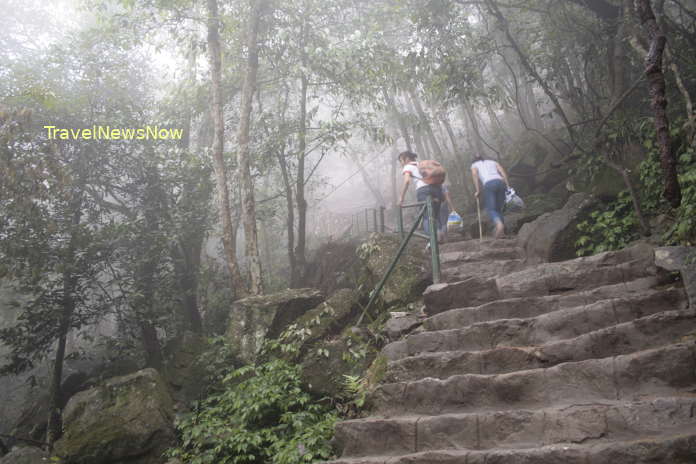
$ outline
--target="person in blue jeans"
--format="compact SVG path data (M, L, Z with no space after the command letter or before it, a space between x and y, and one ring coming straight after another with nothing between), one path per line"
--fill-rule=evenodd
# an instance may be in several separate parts
M506 191L509 187L509 181L506 172L498 162L485 159L480 154L476 156L471 168L471 171L475 189L475 195L478 200L483 190L483 201L485 210L495 227L495 238L500 238L504 236L505 231L502 211L505 203L505 197Z
M407 151L400 153L398 159L402 167L402 173L404 177L404 183L400 194L399 206L403 205L406 193L412 180L415 180L416 192L416 197L418 202L422 202L426 201L427 196L431 195L433 202L434 218L439 218L441 205L445 200L441 185L428 184L423 181L423 177L418 169L417 156L414 152ZM426 234L429 233L429 218L426 216L423 223ZM438 241L442 241L442 235L440 230L438 230Z

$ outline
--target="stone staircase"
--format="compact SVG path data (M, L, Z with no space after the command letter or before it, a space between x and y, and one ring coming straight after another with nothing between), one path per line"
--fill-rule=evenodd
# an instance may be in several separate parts
M563 262L525 266L524 257L513 240L455 242L441 248L444 283L430 286L423 295L428 317L420 329L382 349L389 361L385 381L371 394L372 416L338 423L334 440L341 457L334 464L383 463L444 463L483 464L552 463L575 464L696 463L696 344L696 312L680 285L672 283L667 273L656 267L653 249L646 245Z

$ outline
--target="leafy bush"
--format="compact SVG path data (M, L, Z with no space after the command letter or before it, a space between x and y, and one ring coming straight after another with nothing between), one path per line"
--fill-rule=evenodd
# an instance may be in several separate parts
M630 196L627 191L622 191L616 201L590 213L590 218L578 224L578 230L582 234L575 243L577 256L586 256L606 251L619 249L624 247L632 241L638 238L637 227L638 222L633 209Z
M235 370L223 379L223 392L212 395L194 407L194 411L178 421L177 427L181 435L181 446L169 451L169 456L178 458L189 464L238 464L261 463L289 464L304 463L330 459L332 453L328 443L338 416L327 407L315 401L301 387L299 367L278 359L272 359L258 366L248 366Z
M696 245L696 148L690 144L679 123L675 123L672 130L672 135L678 155L678 173L682 196L681 205L674 210L662 197L663 181L660 159L659 148L654 142L655 136L654 127L644 122L639 125L643 146L647 152L646 158L639 166L640 178L639 195L643 213L648 217L663 215L671 226L665 230L659 231L663 234L656 238L658 242L671 245ZM588 255L609 250L620 249L639 237L638 230L638 222L627 191L622 191L616 200L592 212L589 219L580 223L577 228L581 234L575 245L578 256Z

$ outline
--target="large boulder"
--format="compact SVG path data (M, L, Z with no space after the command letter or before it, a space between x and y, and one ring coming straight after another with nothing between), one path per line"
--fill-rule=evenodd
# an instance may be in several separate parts
M265 338L277 338L286 327L323 301L324 297L318 290L309 288L289 289L268 295L250 297L235 301L232 306L229 319L226 337L238 359L246 363L253 363Z
M544 262L554 262L575 258L575 241L578 235L577 224L582 221L594 202L593 197L583 193L578 193L571 196L566 204L562 209L542 215L535 220L523 225L518 234L518 247L525 249L527 264L536 264Z
M301 349L309 346L318 340L328 338L341 332L349 323L353 319L357 319L360 308L360 295L357 291L348 289L340 289L327 300L307 312L296 321L297 329L307 329L307 334L302 343Z
M173 426L173 401L164 381L156 370L148 368L129 375L110 379L98 386L78 393L70 399L63 413L63 437L55 443L55 454L63 458L66 464L161 464L165 461L161 454L174 443L175 436Z
M407 246L382 290L381 297L386 307L398 304L407 304L420 296L432 279L428 264L428 256L425 252L425 242L418 239L412 238L411 243ZM372 234L368 240L359 247L358 254L366 265L369 274L367 284L374 287L387 271L400 246L401 239L397 236L378 234Z

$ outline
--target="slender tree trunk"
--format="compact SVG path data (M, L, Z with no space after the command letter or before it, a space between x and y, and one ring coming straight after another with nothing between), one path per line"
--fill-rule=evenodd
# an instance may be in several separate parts
M223 230L222 239L226 260L226 266L229 273L231 286L237 298L241 297L247 293L239 268L236 257L236 233L232 221L230 209L231 204L229 195L227 175L223 156L224 140L224 125L221 80L221 52L219 36L219 17L217 0L207 0L208 19L207 24L208 55L211 75L212 105L211 110L214 128L212 151L217 188L219 212Z
M411 141L409 135L407 126L404 121L398 108L393 98L386 89L382 89L383 94L386 102L392 115L398 126L404 141L407 150L412 152L412 148Z
M677 161L670 147L671 143L669 129L669 122L666 111L667 102L665 90L665 81L662 69L662 57L667 39L658 25L649 0L635 0L636 9L640 22L650 41L650 49L645 61L645 72L650 85L650 93L656 129L656 134L661 156L661 165L663 173L664 189L663 196L675 208L681 204L681 192L677 175Z
M563 121L566 129L572 142L576 142L575 132L565 112L558 99L546 81L542 78L523 52L510 32L508 22L500 10L495 0L484 0L488 8L490 13L495 16L506 37L512 48L517 54L520 63L535 80L544 91L547 96L552 102L558 114Z
M156 211L161 209L161 197L159 173L152 163L147 169L145 180L145 194L142 205L144 220L144 228L141 232L137 246L143 260L138 262L135 277L135 295L133 299L134 309L141 333L141 339L146 359L146 367L154 368L161 372L164 366L163 357L155 326L152 320L155 297L156 278L161 260L163 246L158 237L161 227L160 218Z
M307 203L305 197L305 166L306 146L307 114L306 103L307 105L308 78L303 70L300 79L299 124L298 139L298 167L296 179L296 197L298 216L297 243L295 250L295 258L296 268L295 281L291 282L291 286L295 287L299 286L305 275L306 261L306 249ZM307 65L307 57L304 49L308 32L307 16L309 15L310 1L303 2L304 12L303 22L301 32L301 63L304 70Z
M61 437L62 430L61 412L62 402L62 382L64 361L66 352L67 336L70 330L73 315L75 308L75 301L73 296L77 283L77 279L73 267L75 263L75 243L78 239L76 235L82 216L82 196L79 192L73 204L71 221L72 231L66 257L65 270L62 275L63 283L63 295L58 334L58 344L52 369L49 396L49 411L47 425L46 443L49 450L52 450L54 442Z
M433 150L432 157L438 159L442 159L443 154L439 144L436 139L432 130L428 117L425 113L418 97L413 89L409 87L408 92L415 108L424 132Z
M205 236L204 224L188 223L171 248L175 272L183 296L182 309L182 315L186 325L186 329L200 335L203 331L202 320L198 307L198 276L200 265L200 256ZM196 200L195 189L200 185L209 186L209 172L204 173L206 179L195 186L188 182L183 185L181 204L188 208L193 208L193 204ZM189 105L185 110L184 131L185 136L180 141L181 149L190 153L192 146L191 136L193 111ZM196 86L196 53L195 42L192 42L189 59L189 85ZM211 192L211 188L205 188L205 196L206 204Z
M385 203L384 199L380 191L375 186L371 180L368 173L358 157L354 152L350 152L349 156L353 162L358 168L360 172L362 178L364 182L372 194L376 201L378 205L383 206Z
M474 141L475 147L477 151L480 155L485 155L485 150L483 144L482 137L479 130L478 123L475 113L471 104L467 99L462 99L463 107L465 111L465 115L469 122L469 124L472 130L472 137Z
M290 270L290 280L291 288L297 281L297 267L295 259L294 244L294 210L293 189L289 175L285 156L282 150L280 150L277 155L285 189L287 212L287 248Z
M251 0L252 9L247 34L248 57L246 73L242 90L239 128L238 135L238 171L241 182L242 216L244 225L245 241L245 253L248 264L250 276L250 292L255 295L263 293L263 281L258 246L258 234L256 222L254 191L250 165L249 140L250 125L253 95L255 91L258 68L258 52L257 39L260 20L265 0Z

